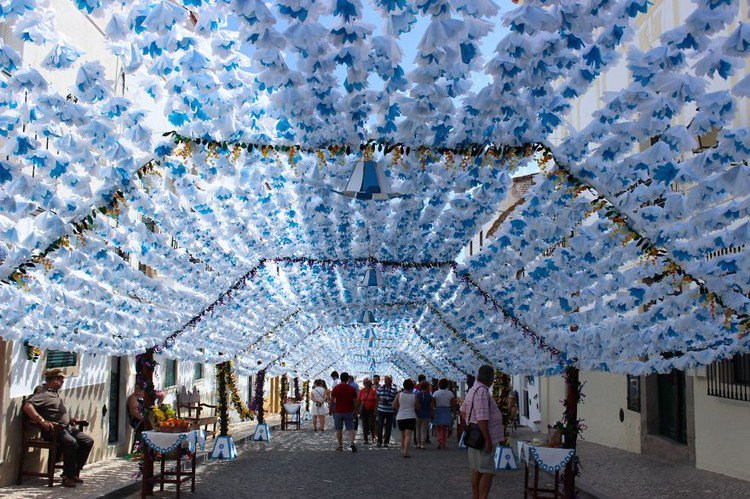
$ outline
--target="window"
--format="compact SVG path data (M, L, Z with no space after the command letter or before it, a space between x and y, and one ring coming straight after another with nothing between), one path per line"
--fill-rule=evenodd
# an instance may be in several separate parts
M78 354L74 352L61 351L57 350L47 350L45 354L45 369L61 368L66 376L78 376L79 372L80 358Z
M176 385L177 371L177 360L166 360L165 365L165 379L164 384L165 388L171 387Z
M198 380L203 378L204 376L204 364L202 363L195 363L194 366L194 380Z
M77 354L73 352L60 351L56 350L47 350L45 369L59 368L76 367L77 363Z
M750 354L737 354L733 358L713 363L707 367L708 395L723 398L745 401L750 401Z
M640 376L627 375L627 408L632 411L639 412L641 411L641 394L640 396L641 389Z

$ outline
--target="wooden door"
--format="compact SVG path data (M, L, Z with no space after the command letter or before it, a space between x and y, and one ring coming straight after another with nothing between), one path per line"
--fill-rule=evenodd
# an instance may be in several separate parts
M669 373L658 375L659 428L659 432L661 435L681 443L687 443L686 420L685 383L685 375L683 371L673 370Z

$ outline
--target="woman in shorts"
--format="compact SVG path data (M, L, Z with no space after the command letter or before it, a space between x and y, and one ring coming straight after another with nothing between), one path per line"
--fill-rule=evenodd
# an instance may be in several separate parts
M420 408L419 403L414 392L414 381L410 379L406 379L403 384L403 389L395 398L393 404L394 409L398 409L396 419L401 438L401 450L403 458L410 458L409 449L413 433L416 427L417 414L416 411Z

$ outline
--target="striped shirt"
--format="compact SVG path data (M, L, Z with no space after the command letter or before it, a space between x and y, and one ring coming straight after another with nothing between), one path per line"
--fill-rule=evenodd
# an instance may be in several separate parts
M384 385L379 387L377 391L378 399L378 411L383 412L393 412L393 406L392 408L393 401L398 393L398 389L394 386L387 387Z
M479 421L488 421L488 429L492 443L496 444L504 440L504 431L502 419L502 415L495 401L491 399L488 387L477 380L468 392L460 410L469 423L476 423Z

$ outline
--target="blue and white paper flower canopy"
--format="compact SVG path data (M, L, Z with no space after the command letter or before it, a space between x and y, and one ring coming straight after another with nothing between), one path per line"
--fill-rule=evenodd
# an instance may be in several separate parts
M365 160L357 163L344 191L333 190L334 192L347 197L365 200L374 200L378 201L387 200L403 196L403 194L391 192L387 179L380 165L375 160Z

